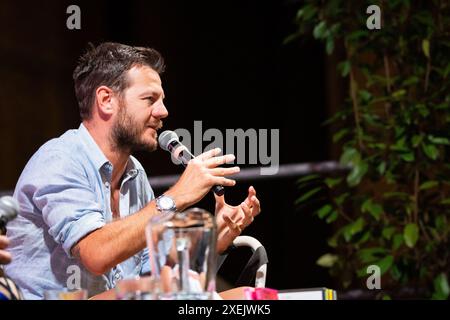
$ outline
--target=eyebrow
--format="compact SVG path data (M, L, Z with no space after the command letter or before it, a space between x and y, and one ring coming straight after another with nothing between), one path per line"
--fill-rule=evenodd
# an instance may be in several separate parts
M149 91L145 91L139 95L142 97L152 95L152 96L156 94L160 94L159 93L158 91L150 90ZM165 99L165 95L164 91L161 91L162 100L163 99Z

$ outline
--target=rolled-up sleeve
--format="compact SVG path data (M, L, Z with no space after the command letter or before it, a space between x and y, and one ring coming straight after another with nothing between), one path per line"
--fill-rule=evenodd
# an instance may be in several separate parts
M149 252L148 248L145 248L142 252L142 261L140 274L143 275L149 274L151 270L150 269Z
M54 151L47 155L45 161L49 163L46 169L40 176L34 178L33 182L35 190L33 198L33 202L42 213L43 219L49 228L48 232L58 244L60 244L68 256L72 258L71 251L72 247L81 239L93 231L104 226L106 222L104 216L103 207L99 202L95 192L94 187L90 185L88 177L82 167L68 156L62 152Z

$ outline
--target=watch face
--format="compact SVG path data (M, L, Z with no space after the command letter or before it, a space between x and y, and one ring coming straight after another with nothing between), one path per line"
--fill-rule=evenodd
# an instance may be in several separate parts
M168 197L161 197L159 200L159 204L161 208L161 209L165 210L169 210L173 208L174 204L172 199Z

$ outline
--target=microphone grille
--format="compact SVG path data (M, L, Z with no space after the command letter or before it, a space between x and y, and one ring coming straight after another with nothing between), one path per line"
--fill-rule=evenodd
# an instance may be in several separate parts
M13 197L9 196L5 196L0 198L0 218L7 219L5 220L10 221L14 219L18 215L19 211L19 206L17 202Z
M168 149L169 142L173 140L177 140L179 139L177 134L173 131L168 130L164 131L159 135L158 141L161 148L166 151L170 151Z

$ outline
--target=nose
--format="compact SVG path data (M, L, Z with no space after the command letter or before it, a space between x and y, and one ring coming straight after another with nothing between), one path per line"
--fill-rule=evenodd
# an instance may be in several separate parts
M162 101L158 103L157 103L154 108L152 114L155 118L162 119L167 117L169 113L163 102Z

